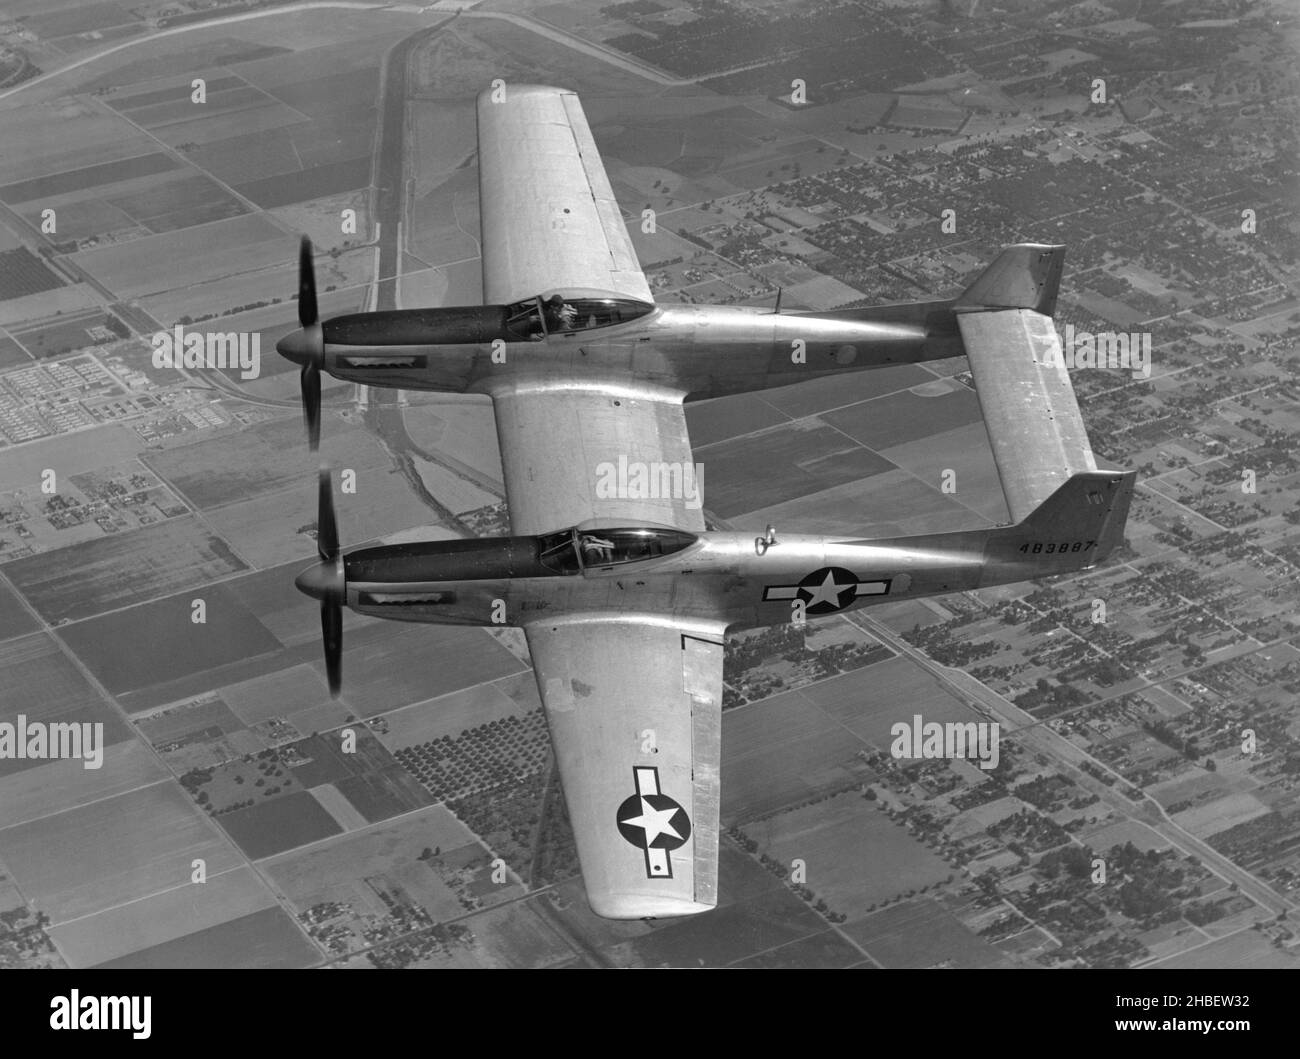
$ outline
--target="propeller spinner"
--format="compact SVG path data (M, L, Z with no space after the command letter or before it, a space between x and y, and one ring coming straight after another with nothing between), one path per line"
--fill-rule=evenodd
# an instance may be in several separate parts
M342 607L346 601L346 577L344 560L340 551L329 469L323 466L318 475L318 518L317 545L320 562L301 572L294 582L300 591L320 601L320 609L327 678L331 696L337 697L341 686Z

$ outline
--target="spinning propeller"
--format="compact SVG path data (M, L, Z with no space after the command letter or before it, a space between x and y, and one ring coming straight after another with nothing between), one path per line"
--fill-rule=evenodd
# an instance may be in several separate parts
M333 504L329 469L323 465L319 473L317 546L320 562L299 574L294 582L300 591L319 600L328 685L332 696L337 697L341 684L342 607L346 601L346 577L344 560L340 552L336 519Z
M277 352L301 366L301 390L304 415L311 451L317 451L320 437L321 373L325 361L323 329L319 319L311 240L305 236L301 240L299 259L299 279L298 314L300 330L284 337L277 344Z

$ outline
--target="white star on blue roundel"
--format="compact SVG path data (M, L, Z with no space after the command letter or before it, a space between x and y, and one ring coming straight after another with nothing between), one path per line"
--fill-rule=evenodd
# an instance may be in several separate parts
M629 796L619 807L617 817L619 831L627 841L641 849L654 848L672 850L684 844L689 837L691 829L689 819L684 808L672 798L661 793Z
M633 775L636 792L621 803L616 811L616 823L622 838L643 852L646 875L650 878L672 878L673 874L670 853L685 844L691 834L691 824L687 811L676 801L660 791L657 766L634 766Z
M888 594L890 580L859 581L855 574L843 567L824 567L810 573L793 585L770 585L764 589L763 601L768 602L800 599L805 604L804 613L811 616L832 613L848 606L859 596Z

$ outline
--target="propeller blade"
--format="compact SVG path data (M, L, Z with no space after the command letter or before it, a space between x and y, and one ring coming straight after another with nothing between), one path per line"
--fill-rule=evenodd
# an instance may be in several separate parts
M318 310L314 272L312 243L307 236L303 236L300 244L298 316L300 326L305 329L318 322Z
M321 381L319 368L314 360L303 364L300 376L301 384L301 394L305 426L307 431L310 451L318 452L320 436L321 406Z
M339 544L337 524L332 496L332 489L329 468L321 467L318 479L318 522L317 543L319 555L323 561L331 562L339 555Z
M322 600L320 608L327 680L331 696L337 698L341 685L342 620L341 607L336 600Z

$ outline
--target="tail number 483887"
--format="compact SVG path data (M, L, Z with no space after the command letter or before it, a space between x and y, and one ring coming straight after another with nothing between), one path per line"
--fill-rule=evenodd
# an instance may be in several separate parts
M1096 543L1095 539L1067 541L1043 541L1026 542L1020 546L1019 551L1023 553L1034 554L1053 554L1086 552L1093 549Z

